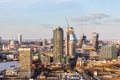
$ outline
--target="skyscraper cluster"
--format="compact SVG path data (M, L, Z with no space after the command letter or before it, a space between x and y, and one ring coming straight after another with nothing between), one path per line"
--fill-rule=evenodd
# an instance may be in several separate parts
M60 27L58 27L54 29L53 32L53 40L54 54L54 62L61 62L64 55L66 56L73 57L75 53L76 41L76 34L75 36L73 27L68 27L67 30L66 44L65 48L66 46L66 50L65 54L63 50L64 50L64 45L63 47L64 42L63 33L63 29Z

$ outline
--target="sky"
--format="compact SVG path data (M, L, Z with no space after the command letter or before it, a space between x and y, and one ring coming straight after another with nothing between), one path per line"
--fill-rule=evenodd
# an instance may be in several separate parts
M63 28L64 30L64 35L67 35L65 34L66 32L67 23L68 21L69 25L73 27L77 36L77 38L80 38L80 36L83 32L86 36L87 35L88 40L90 37L92 32L98 32L99 34L99 38L102 39L120 39L120 4L120 0L0 0L0 35L2 38L3 39L17 39L17 36L19 33L22 34L23 38L26 39L35 39L48 38L52 38L53 30L54 27L59 26ZM67 17L67 22L66 20Z

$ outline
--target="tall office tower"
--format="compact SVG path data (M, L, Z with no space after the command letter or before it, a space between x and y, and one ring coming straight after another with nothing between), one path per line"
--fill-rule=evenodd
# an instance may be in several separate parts
M63 53L63 29L59 27L58 27L54 29L53 32L53 42L54 56L54 62L59 63L62 61Z
M92 32L91 39L91 43L97 51L98 48L98 43L99 45L98 37L99 39L99 34L94 32L93 34Z
M85 37L84 33L80 36L80 40L78 42L78 47L81 48L82 48L83 43L86 43L86 35Z
M73 27L69 27L67 28L67 32L66 45L66 55L71 57L74 56L75 52L76 42L76 34L75 36Z
M22 44L22 35L20 34L18 34L18 40L19 44Z
M99 55L100 59L113 59L117 58L117 50L116 46L112 45L104 45L106 46L102 46L100 52L100 57Z
M19 48L20 56L19 55L20 65L20 77L24 78L25 77L29 77L29 79L32 75L31 64L32 66L32 57L31 48Z

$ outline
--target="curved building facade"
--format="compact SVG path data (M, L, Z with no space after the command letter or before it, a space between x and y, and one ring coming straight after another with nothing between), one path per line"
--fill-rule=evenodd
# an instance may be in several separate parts
M75 55L76 41L76 34L75 36L73 27L68 27L67 33L66 44L66 55L72 57Z
M72 56L70 57L74 56L75 52L76 42L76 36L73 32L73 34L70 34L70 35L69 48L69 56Z

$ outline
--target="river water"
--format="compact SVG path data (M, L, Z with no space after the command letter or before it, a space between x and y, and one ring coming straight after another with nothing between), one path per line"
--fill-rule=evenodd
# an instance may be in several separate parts
M3 70L7 69L8 70L9 70L19 67L19 62L17 61L11 61L7 62L0 62L0 71Z

